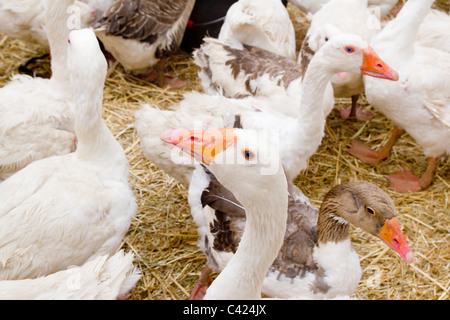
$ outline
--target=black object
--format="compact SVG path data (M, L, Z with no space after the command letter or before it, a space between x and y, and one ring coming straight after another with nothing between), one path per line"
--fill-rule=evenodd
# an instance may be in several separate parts
M50 54L48 53L44 53L44 54L40 56L34 57L22 64L18 67L18 73L23 74L25 74L31 77L36 77L45 78L47 79L51 77L51 71L49 72L43 72L43 68L39 68L39 65L44 63L45 62L49 62L50 58Z
M239 0L196 0L195 4L193 8L180 48L190 53L201 45L205 36L217 38L224 21L227 12L230 6ZM287 5L287 0L282 0L282 4Z

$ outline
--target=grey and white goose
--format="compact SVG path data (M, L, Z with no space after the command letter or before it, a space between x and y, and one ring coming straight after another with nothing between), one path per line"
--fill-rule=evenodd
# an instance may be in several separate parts
M413 255L400 228L394 204L391 198L377 186L363 181L352 181L335 186L326 195L319 210L311 205L308 198L293 184L288 181L288 215L284 242L276 258L266 274L262 291L264 295L274 298L319 299L347 298L354 294L362 276L359 257L351 242L349 230L350 224L378 237L401 256L408 263L413 262ZM189 200L192 214L198 226L199 240L198 245L207 257L207 263L191 293L191 299L201 299L206 289L212 283L211 272L219 272L224 268L239 246L239 241L246 224L246 214L244 209L229 190L219 183L212 173L204 167L197 167L189 188ZM257 190L258 186L248 186Z
M301 98L301 89L307 69L318 47L315 43L315 39L306 38L303 43L299 55L302 59L300 64L291 59L259 47L244 44L240 49L217 39L205 37L202 46L193 52L194 61L200 68L199 74L204 91L213 95L219 94L232 98L242 98L250 96L261 97L285 96L290 99L295 99L296 103L278 103L276 110L286 115L294 117L298 114L297 105L302 103ZM323 96L323 108L326 115L331 111L334 105L333 87L328 83Z
M129 71L150 82L156 82L160 85L166 85L166 80L163 74L163 63L157 64L165 57L176 51L180 46L188 20L196 0L142 0L138 1L128 0L116 0L105 13L103 18L95 27L96 34L103 44L106 50ZM176 86L176 80L171 85Z

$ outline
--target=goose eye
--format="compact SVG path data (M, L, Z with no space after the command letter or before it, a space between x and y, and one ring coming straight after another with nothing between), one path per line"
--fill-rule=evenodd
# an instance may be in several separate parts
M328 37L325 37L325 38L326 43L329 39Z
M371 215L373 216L377 213L374 212L376 211L374 210L370 207L366 207L366 212Z
M355 48L351 46L347 46L346 48L345 46L345 51L348 53L353 53L355 50Z
M252 160L255 156L255 155L252 151L248 149L244 149L243 151L242 149L242 154L246 160Z

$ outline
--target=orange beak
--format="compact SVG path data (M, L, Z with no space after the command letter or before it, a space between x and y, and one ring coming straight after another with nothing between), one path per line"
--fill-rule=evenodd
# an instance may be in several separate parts
M217 154L223 151L236 141L236 136L233 128L224 128L220 129L194 130L182 130L184 129L168 130L164 131L160 136L161 140L174 145L193 157L207 165L213 162L214 159Z
M381 229L377 236L392 249L398 253L407 263L412 263L414 259L414 255L408 246L405 237L400 228L399 222L397 216L388 220L386 220L384 225Z
M375 52L373 48L370 46L363 50L363 65L359 68L361 69L361 73L370 76L385 79L396 81L399 79L398 73L386 64Z

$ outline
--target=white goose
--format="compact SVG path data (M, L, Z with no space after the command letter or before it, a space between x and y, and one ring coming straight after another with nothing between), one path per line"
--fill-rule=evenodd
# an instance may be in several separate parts
M262 292L266 295L275 298L330 299L353 294L361 278L361 269L359 259L351 244L348 225L353 224L378 237L398 253L408 262L413 262L413 256L400 229L394 204L390 197L379 188L367 182L359 181L342 184L334 188L326 195L319 213L296 187L282 179L282 170L276 146L269 143L269 149L260 149L273 137L260 137L248 138L249 133L238 129L222 129L218 130L169 130L161 134L162 140L172 144L201 161L207 167L198 167L189 188L189 201L194 219L198 225L200 246L207 256L208 264L191 296L199 299L207 288L205 297L240 299L250 297L246 287L256 279L264 278ZM284 241L274 260L269 260L275 247L266 247L274 232L278 240L279 233L284 234ZM208 289L210 270L221 272L219 276ZM260 283L256 282L254 287L259 296ZM281 232L281 220L286 228ZM282 216L281 209L288 211ZM197 188L202 184L208 187ZM275 226L274 218L279 220ZM263 231L270 226L272 230ZM243 144L243 137L247 138Z
M134 255L131 253L126 253L122 250L111 256L105 255L96 257L80 266L72 266L65 270L37 278L32 279L12 280L6 280L0 281L0 300L105 300L124 299L140 278L141 277L140 270L133 266Z
M296 117L301 103L301 86L308 66L315 52L319 47L316 43L318 37L313 38L307 37L304 41L300 51L303 60L298 64L293 60L276 54L260 48L244 45L242 49L234 48L218 40L211 38L204 38L204 43L193 53L194 61L201 69L198 74L205 92L211 95L218 94L233 98L240 98L248 96L265 97L276 97L279 101L274 107L276 111L291 117ZM324 112L327 116L334 106L334 97L332 85L328 83L322 99ZM325 24L322 34L328 32L329 26Z
M156 82L161 86L167 84L163 74L163 67L159 63L160 59L174 52L179 48L189 17L196 0L144 0L140 1L126 0L116 0L104 15L104 18L96 29L96 34L108 51L129 71L150 82ZM172 87L180 84L173 80Z
M94 23L102 20L105 14L109 9L114 4L115 0L79 0L89 5L91 7L95 9L96 13L96 18ZM89 24L92 25L92 24L93 23Z
M319 48L326 41L340 32L357 34L370 43L371 40L382 28L380 19L386 15L398 1L387 1L333 0L327 2L313 17L307 35L311 41L316 40L316 45L310 45L311 48ZM448 52L450 51L449 43L449 33L445 31L450 27L450 19L448 15L438 10L433 10L428 13L423 22L420 26L416 41L421 45L439 49ZM352 107L349 109L341 109L341 114L343 118L351 117L363 121L370 119L373 115L357 106L358 97L364 90L363 77L359 74L340 73L332 79L333 88L335 97L352 97ZM327 29L323 27L326 25L334 27Z
M388 157L391 149L397 140L406 132L421 146L428 159L428 164L425 173L419 178L407 170L387 176L393 189L401 192L418 191L426 188L433 182L434 170L441 155L450 154L450 54L441 50L418 45L415 41L420 24L429 11L434 0L408 0L396 18L390 22L373 40L373 46L399 71L400 79L397 83L391 83L375 81L371 78L365 78L366 95L370 104L395 123L395 127L390 138L380 150L374 151L358 142L353 140L350 152L364 162L373 164L377 164Z
M14 38L27 42L36 43L45 48L50 48L49 41L46 30L46 16L47 0L0 0L0 21L3 21L0 25L0 32ZM96 9L80 1L74 1L74 6L69 9L73 16L72 23L79 23L79 27L86 27L94 21L97 15Z
M315 13L320 10L321 7L330 0L290 0L288 1L306 13L314 14Z
M310 47L314 50L316 50L332 37L340 32L359 35L362 39L370 43L370 39L379 31L379 19L368 8L368 0L331 0L322 6L320 10L314 14L307 35L312 41L316 41L315 45ZM339 98L346 97L351 97L352 101L352 105L351 109L341 109L341 114L343 118L355 118L362 121L370 119L372 115L358 107L357 103L360 94L364 92L363 76L359 73L341 73L334 76L331 81L333 88L334 96ZM330 27L324 32L325 25L331 26ZM303 57L299 56L299 64Z
M306 13L314 14L320 10L326 3L330 2L330 0L289 0L292 4L298 7ZM384 18L395 6L399 0L369 0L368 2L369 6L373 6L377 8L376 10L380 13L380 18Z
M247 210L247 223L239 247L227 266L208 289L204 299L260 299L262 286L266 272L276 257L282 244L287 218L287 182L276 147L267 140L261 139L256 131L246 131L239 129L211 129L194 131L180 130L169 130L161 134L161 140L178 147L207 165L209 170L226 186L232 191ZM270 165L274 170L269 174L264 174ZM259 185L258 189L251 187Z
M80 265L100 255L116 253L137 209L135 198L128 181L128 162L123 150L102 120L102 107L103 87L107 70L107 64L92 29L72 30L69 40L71 44L68 51L68 69L76 98L75 109L75 129L78 139L78 147L74 153L35 161L0 184L0 280L8 280L34 278L67 269L71 265Z
M419 30L417 36L417 41L419 45L427 47L435 48L450 53L450 34L448 31L450 27L450 15L442 11L436 9L432 9L426 16L423 21L420 25Z
M67 41L70 30L67 28L66 21L68 17L67 8L73 4L73 0L48 0L46 15L47 33L50 44L52 59L51 63L52 73L51 79L33 78L22 75L17 75L0 90L0 182L32 162L49 156L66 154L75 150L76 146L76 139L73 126L74 112L73 102L74 98L67 70Z
M180 154L176 154L165 144L159 140L159 132L164 128L192 128L233 127L236 119L240 119L240 123L244 129L258 129L277 132L288 138L280 141L281 155L286 174L290 180L295 178L307 165L308 158L315 153L321 142L324 133L325 115L322 109L322 97L330 78L336 73L343 70L358 72L362 72L369 75L393 79L397 77L396 73L382 62L371 48L357 36L340 35L334 38L321 48L315 55L311 61L302 83L301 106L295 99L291 102L297 104L298 110L296 117L288 117L274 111L274 106L278 104L277 97L269 98L261 98L249 97L242 99L231 99L216 95L212 96L195 92L186 95L175 111L161 110L145 105L136 114L136 128L142 144L145 156L151 161L184 184L188 185L192 174L193 166L192 160Z
M264 49L294 60L296 59L296 50L295 31L288 12L281 0L239 0L230 7L226 15L224 23L221 28L218 38L221 41L236 47L240 47L243 45L249 45Z

